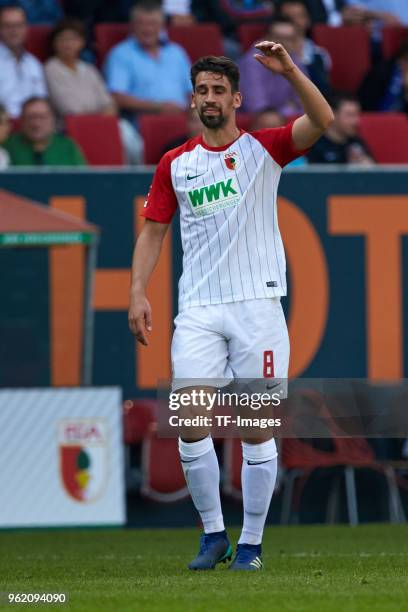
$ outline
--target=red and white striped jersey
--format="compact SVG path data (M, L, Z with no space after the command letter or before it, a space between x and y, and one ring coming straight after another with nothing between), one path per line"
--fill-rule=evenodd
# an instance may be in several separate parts
M286 269L284 249L278 225L277 208L277 189L283 166L304 153L293 148L292 123L280 128L265 129L250 133L242 131L236 140L224 147L208 147L201 136L191 139L181 146L166 153L158 164L142 216L161 223L170 223L178 205L180 213L181 235L183 250L183 272L179 282L179 310L194 306L286 295Z

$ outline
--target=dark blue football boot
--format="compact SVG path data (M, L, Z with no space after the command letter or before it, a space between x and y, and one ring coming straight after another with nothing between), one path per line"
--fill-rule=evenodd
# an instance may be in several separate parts
M225 529L224 531L208 534L202 534L200 537L200 548L198 554L188 566L189 569L194 570L205 570L214 569L217 563L224 562L224 563L232 558L232 548L227 536Z
M229 567L230 570L260 570L263 566L261 553L262 553L261 545L239 544L238 543L237 547L235 559Z

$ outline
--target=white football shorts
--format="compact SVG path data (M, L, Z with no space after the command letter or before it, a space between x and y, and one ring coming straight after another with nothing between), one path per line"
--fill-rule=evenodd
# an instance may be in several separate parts
M176 317L171 351L173 383L172 390L198 385L221 387L236 379L287 379L290 349L288 332L285 318L279 297L274 298L256 299L210 305L190 307L182 310Z

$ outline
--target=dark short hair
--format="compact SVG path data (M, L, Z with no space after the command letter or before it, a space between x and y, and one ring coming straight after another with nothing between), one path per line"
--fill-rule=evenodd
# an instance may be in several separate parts
M200 72L210 72L226 76L231 85L232 92L236 92L239 91L239 81L240 77L238 65L232 59L222 56L205 56L200 58L192 65L190 73L193 88L194 90L197 76Z
M84 25L81 21L74 18L65 18L56 24L50 35L50 42L53 48L54 47L55 41L58 36L62 33L66 31L72 31L74 32L83 39L86 40L86 30Z
M0 116L4 116L4 115L8 114L7 111L6 107L2 104L0 104Z
M22 115L27 108L27 107L35 103L40 102L45 103L49 108L53 115L54 111L51 103L49 99L50 98L38 96L33 96L24 101L24 102L21 109L21 113Z
M347 93L340 92L336 92L330 96L329 101L331 107L334 112L338 111L342 104L349 102L350 103L354 103L360 105L360 101L355 95Z
M0 6L0 18L2 17L3 13L7 11L8 10L19 10L23 12L26 18L27 16L24 7L17 2L11 2Z
M304 1L305 0L281 0L277 6L277 16L284 16L282 15L281 14L281 10L283 5L302 5L310 19L310 13L308 7Z
M133 17L135 11L139 10L147 12L162 11L162 4L160 0L139 0L132 5L129 12L130 17Z

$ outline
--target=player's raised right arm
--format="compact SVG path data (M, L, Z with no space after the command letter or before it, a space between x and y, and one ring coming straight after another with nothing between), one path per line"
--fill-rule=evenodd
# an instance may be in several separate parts
M169 226L169 224L154 221L146 219L145 223L136 243L133 255L130 296L130 302L128 318L130 330L143 345L148 345L147 336L147 332L152 331L152 320L151 307L146 295L146 288L159 258L164 237Z

